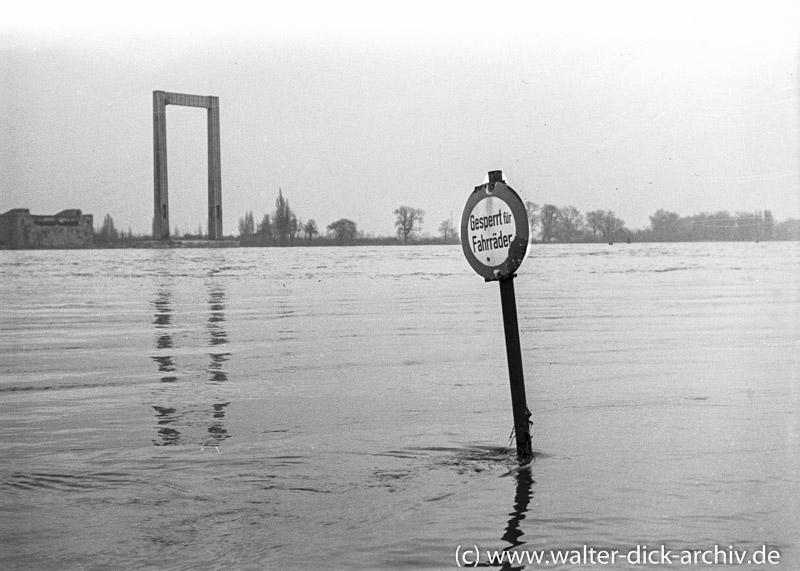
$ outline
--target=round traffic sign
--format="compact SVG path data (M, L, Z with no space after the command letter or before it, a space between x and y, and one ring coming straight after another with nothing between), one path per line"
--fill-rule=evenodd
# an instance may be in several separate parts
M464 254L472 268L488 281L499 280L512 277L526 255L529 236L529 226L526 208L523 202L514 190L503 181L487 183L476 188L467 200L461 219L461 241Z

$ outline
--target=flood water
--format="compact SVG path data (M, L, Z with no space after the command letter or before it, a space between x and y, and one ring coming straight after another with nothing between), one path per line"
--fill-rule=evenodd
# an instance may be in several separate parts
M470 269L458 246L438 247L47 251L0 251L0 563L1 569L457 569L456 550L477 547L486 566L486 550L613 548L626 552L636 548L776 550L781 564L738 568L800 569L800 243L697 243L531 246L515 283L535 460L527 469L518 469L510 440L512 417L498 283L486 283ZM534 568L596 568L578 565L530 565ZM709 569L701 563L674 568ZM624 562L614 568L644 568Z

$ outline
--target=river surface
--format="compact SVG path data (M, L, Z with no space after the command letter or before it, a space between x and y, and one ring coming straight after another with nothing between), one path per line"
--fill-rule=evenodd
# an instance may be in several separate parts
M515 283L535 461L519 470L510 438L512 415L498 283L486 283L470 269L458 246L429 247L40 251L0 251L0 569L454 569L465 563L490 564L486 550L607 549L769 551L779 552L779 565L742 565L737 568L800 569L800 243L696 243L531 246ZM528 568L602 568L585 564L556 564ZM709 564L676 564L675 569L710 569ZM614 568L645 568L619 560Z

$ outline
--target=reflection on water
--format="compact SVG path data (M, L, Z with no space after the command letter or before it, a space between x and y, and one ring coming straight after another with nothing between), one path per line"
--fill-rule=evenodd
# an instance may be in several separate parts
M224 366L230 357L230 352L219 350L228 343L228 336L225 326L225 289L221 283L211 283L208 288L207 305L208 312L205 326L208 336L201 341L203 345L213 350L205 353L209 360L202 370L207 379L203 382L191 362L194 334L200 328L191 324L178 331L175 321L179 318L191 318L192 311L176 311L173 305L173 294L169 283L163 283L159 286L154 303L155 347L158 353L150 357L157 364L161 383L170 383L173 389L162 387L155 393L160 403L151 405L156 413L156 425L158 438L153 441L154 445L161 446L183 444L193 442L202 445L216 445L230 436L224 425L226 410L231 401L225 401L211 389L229 380ZM206 434L200 438L187 438L187 431L196 427L202 427ZM187 362L178 366L177 355Z
M524 534L520 527L522 520L525 519L532 493L532 486L533 482L530 467L519 470L516 475L517 484L513 511L509 514L510 518L502 539L510 544L512 548L525 544L521 539Z
M170 330L172 322L172 311L170 303L171 291L162 289L158 293L154 305L156 309L155 317L153 322L156 329L156 349L167 349L173 347L173 339ZM171 355L155 355L151 358L159 364L158 370L162 373L174 373L175 369L175 364ZM172 382L178 378L171 374L160 377L162 382Z
M524 533L521 527L521 523L526 517L532 495L532 486L535 482L532 477L530 464L515 472L516 486L513 509L509 514L509 519L501 539L510 545L503 551L509 551L527 543L522 540ZM510 570L524 569L526 566L513 566L505 560L502 565L487 563L478 563L478 567L497 567Z
M210 336L209 341L212 348L217 346L226 345L228 341L227 333L223 326L225 319L224 309L225 293L221 286L218 285L210 290L208 302L209 308L209 314L207 328ZM211 360L208 369L212 382L220 382L227 381L227 375L223 369L223 365L228 359L231 353L227 352L210 352L209 356Z
M166 445L179 443L180 433L177 429L168 426L176 420L178 411L174 408L152 405L156 411L156 415L158 427L158 434L161 440L153 443L157 445Z

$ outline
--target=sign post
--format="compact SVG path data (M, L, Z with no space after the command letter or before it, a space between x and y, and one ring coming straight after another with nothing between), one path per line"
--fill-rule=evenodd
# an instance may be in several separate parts
M468 198L461 219L461 241L464 254L471 267L487 281L499 281L511 394L517 452L518 458L527 462L533 457L529 426L531 413L527 408L514 287L515 272L526 255L529 237L529 223L524 203L514 190L504 182L501 171L489 171L489 183L477 186Z

